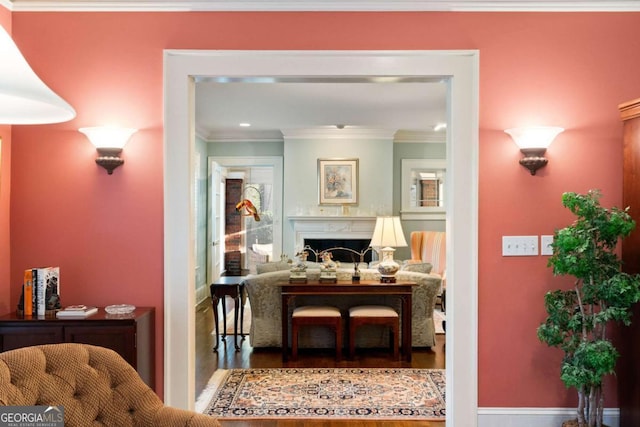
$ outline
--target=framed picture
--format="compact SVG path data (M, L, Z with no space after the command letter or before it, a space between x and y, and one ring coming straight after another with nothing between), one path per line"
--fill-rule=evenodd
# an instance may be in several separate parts
M358 204L358 159L318 159L319 205L325 205L338 204L336 205L353 204Z

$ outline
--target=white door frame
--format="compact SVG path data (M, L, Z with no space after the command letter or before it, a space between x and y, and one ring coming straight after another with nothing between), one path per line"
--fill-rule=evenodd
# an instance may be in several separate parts
M224 263L221 257L224 252L224 233L221 232L221 222L224 223L225 192L220 188L223 187L226 180L226 172L224 167L208 157L207 162L208 166L207 211L207 268L206 275L208 284L214 283L221 276L221 265ZM196 299L201 302L202 297Z
M191 219L194 203L191 189L193 172L192 160L195 150L194 125L194 76L294 76L317 77L348 76L413 76L449 78L449 125L447 135L447 169L451 171L448 183L447 223L448 293L446 351L447 384L446 389L447 426L477 427L477 358L478 146L479 52L475 51L209 51L165 50L164 57L165 116L164 121L164 246L164 399L168 405L193 409L195 400L195 337L194 252L192 243L195 235Z

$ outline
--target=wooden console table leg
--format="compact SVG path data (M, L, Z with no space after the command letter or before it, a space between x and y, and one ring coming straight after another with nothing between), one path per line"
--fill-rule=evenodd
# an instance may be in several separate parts
M240 300L240 335L243 340L246 335L243 331L244 315L244 309L246 302L247 296L246 291L243 284L240 284L238 290L241 299Z
M240 296L237 292L234 298L234 343L236 351L240 350L237 339L238 331L238 324L240 305Z
M219 298L215 295L211 296L212 300L213 314L214 318L215 332L215 343L213 349L215 351L217 351L219 344L220 337L219 336L219 328L218 309L217 309Z
M288 321L289 305L295 298L295 296L286 295L282 295L282 311L281 315L282 331L282 342L281 340L283 362L288 360L289 335L288 328Z
M407 362L411 362L412 358L412 326L411 322L412 316L412 301L411 294L409 294L401 297L402 301L402 314L403 318L402 323L403 323L402 330L402 345L404 354Z
M227 312L226 309L226 294L221 296L222 308L223 325L222 338L226 340L226 332L227 328L226 317Z

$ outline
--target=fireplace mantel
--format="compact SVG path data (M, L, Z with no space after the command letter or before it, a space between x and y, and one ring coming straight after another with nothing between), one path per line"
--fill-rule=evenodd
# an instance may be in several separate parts
M310 216L289 216L288 219L293 224L294 238L294 247L296 251L300 249L304 246L304 239L320 239L324 238L329 239L369 239L372 237L377 217L361 216Z

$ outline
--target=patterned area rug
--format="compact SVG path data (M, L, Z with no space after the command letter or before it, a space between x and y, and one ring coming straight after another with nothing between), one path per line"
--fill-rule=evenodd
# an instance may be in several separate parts
M445 370L435 369L339 368L285 368L281 369L234 369L217 371L196 404L197 411L224 419L299 419L322 418L345 419L394 420L445 420Z

